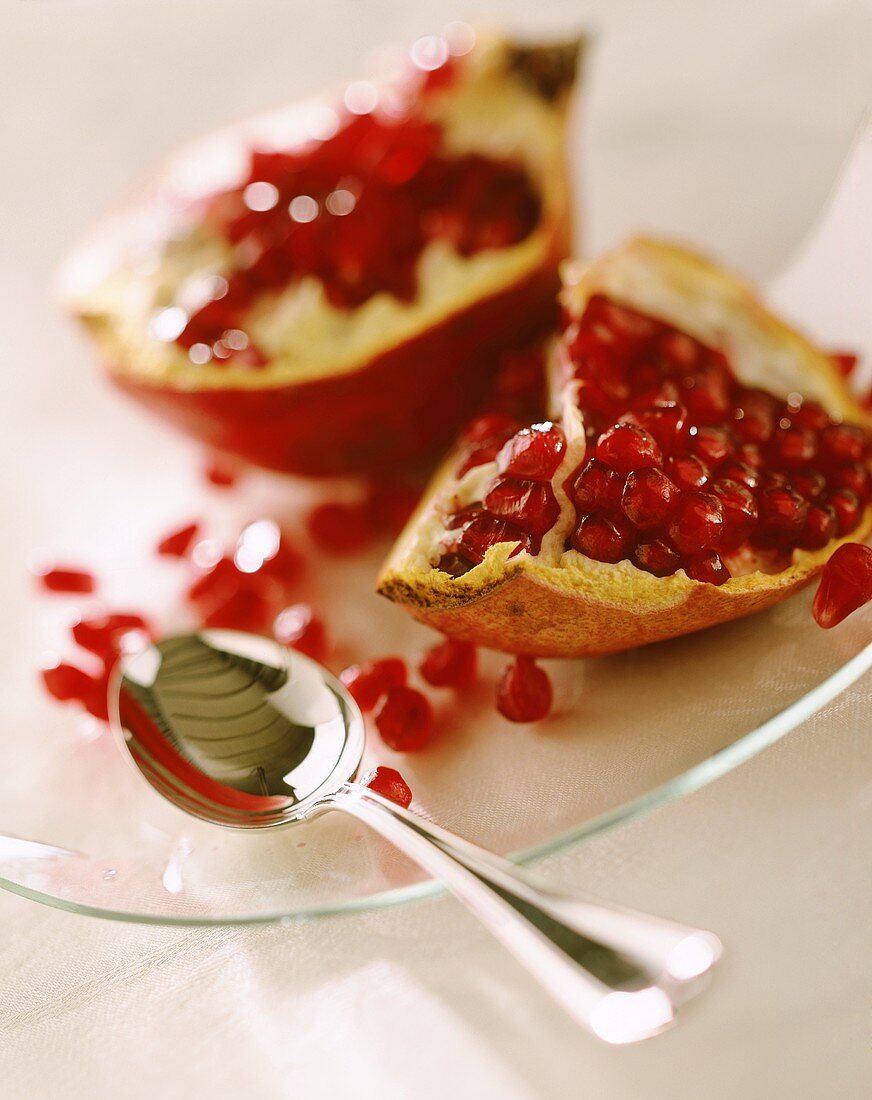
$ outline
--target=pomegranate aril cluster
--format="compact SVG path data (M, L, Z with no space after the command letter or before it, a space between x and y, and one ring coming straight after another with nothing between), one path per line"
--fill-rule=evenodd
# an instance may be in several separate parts
M795 549L815 550L855 530L872 495L872 441L864 427L833 422L823 408L794 394L786 401L738 382L723 354L667 324L600 296L593 296L580 320L570 323L562 338L568 362L579 387L579 404L589 436L586 461L567 481L567 490L577 509L576 525L566 544L595 560L611 563L627 560L655 576L667 576L683 568L691 578L719 586L730 578L730 557L746 546L782 561Z
M482 499L445 518L452 535L444 546L439 568L457 577L483 561L490 547L498 543L514 542L518 544L511 557L524 550L537 554L543 536L555 523L559 514L559 506L551 483L566 451L566 439L560 427L548 421L520 429L509 419L496 414L489 414L472 423L464 438L464 451L458 471L459 476L486 462L496 462L496 475L487 485Z
M160 339L175 340L196 364L262 366L268 361L245 332L246 315L254 301L309 276L320 281L329 304L342 310L354 309L381 292L408 303L417 295L417 261L430 240L445 241L463 256L516 244L533 232L542 214L539 196L521 165L476 154L450 155L443 149L442 127L411 112L400 118L379 114L346 112L336 133L303 149L251 152L247 177L241 186L213 197L206 213L206 223L227 240L233 252L229 269L198 281L154 317L153 330Z

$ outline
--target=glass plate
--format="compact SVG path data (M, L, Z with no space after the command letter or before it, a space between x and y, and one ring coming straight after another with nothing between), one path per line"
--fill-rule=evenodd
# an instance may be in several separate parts
M417 810L498 852L528 860L555 851L701 787L783 736L872 665L868 616L857 615L829 633L813 624L809 591L766 613L686 638L607 658L580 662L545 662L556 684L557 713L537 726L519 727L502 720L492 707L493 681L506 658L485 653L481 683L459 701L450 691L432 692L441 736L431 750L402 759L383 747L373 732L364 765L380 762L399 765L415 792ZM0 797L5 831L44 844L0 840L0 885L45 904L114 919L173 924L277 921L396 903L437 891L438 886L361 825L339 814L326 814L313 822L255 833L236 832L189 819L154 793L123 757L109 733L97 723L26 692L19 723L7 713L0 757ZM56 511L51 527L54 545L80 543L84 560L102 559L100 571L118 601L153 610L168 629L183 624L173 616L185 570L150 555L155 536L180 518L205 513L215 534L234 531L241 521L263 514L281 516L291 529L301 529L300 514L311 502L312 488L268 474L248 474L233 493L199 489L185 444L171 440L161 448L173 477L143 468L144 455L132 448L122 455L98 501L84 492ZM370 591L382 549L352 561L320 560L300 593L321 607L337 638L334 668L360 656L398 652L414 657L433 639L431 634ZM27 601L26 632L42 645L61 642L81 600L48 598ZM99 466L113 445L108 440L87 450L79 462ZM142 502L132 503L123 486L152 485ZM119 536L116 515L127 519Z

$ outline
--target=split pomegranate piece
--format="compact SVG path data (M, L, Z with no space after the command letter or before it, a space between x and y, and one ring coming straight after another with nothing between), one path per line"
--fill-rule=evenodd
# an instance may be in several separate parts
M405 808L410 805L413 797L412 791L401 774L395 769L385 766L378 766L360 779L360 783L385 798Z
M383 703L375 717L375 722L382 740L388 747L400 752L414 752L426 747L433 740L433 717L432 708L427 698L419 690L404 686L396 686L389 690Z
M536 375L527 363L500 372L506 353L525 351L556 322L557 269L571 239L563 146L565 121L580 44L522 46L483 32L456 47L446 41L443 65L424 71L415 50L381 77L235 125L175 157L120 219L114 218L67 264L61 280L70 309L84 320L120 387L217 450L284 471L324 476L380 469L433 454L479 406L498 370L502 407L526 414Z
M547 716L552 706L552 687L547 674L530 657L518 656L505 670L497 686L496 697L497 708L503 716L514 722L525 723L541 720Z
M847 543L837 548L823 569L819 586L813 605L813 614L816 621L821 627L828 629L837 625L849 615L872 600L872 548L858 543Z
M747 288L700 257L659 242L638 240L586 266L569 267L562 299L563 325L549 368L551 422L525 428L499 422L472 429L436 480L380 576L380 590L442 633L467 642L535 656L568 656L611 652L699 629L767 607L812 579L840 538L863 538L872 525L872 438L869 418L845 384L832 359L769 314ZM491 437L506 432L499 447Z

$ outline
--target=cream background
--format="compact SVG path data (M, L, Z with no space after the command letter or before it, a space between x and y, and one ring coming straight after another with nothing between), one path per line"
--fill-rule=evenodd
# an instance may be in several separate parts
M286 929L171 931L90 922L0 893L0 1093L4 1097L303 1096L566 1098L852 1098L867 1095L870 1081L869 838L872 821L872 680L868 678L789 738L717 784L668 809L548 862L564 882L717 929L730 950L718 982L675 1031L639 1048L611 1050L578 1033L452 902L446 900ZM828 0L546 2L469 4L426 3L133 0L4 0L0 5L0 326L5 394L0 409L0 492L5 538L0 585L3 736L25 736L34 717L29 622L32 595L21 582L21 550L55 502L78 490L76 454L63 470L40 462L33 433L65 429L87 358L47 302L46 281L70 238L159 154L213 124L355 72L360 54L386 37L413 37L457 16L491 10L526 26L569 27L588 20L599 26L578 159L590 248L600 248L635 228L681 233L762 278L776 271L807 229L871 97L872 9L868 3ZM132 448L145 442L153 428L109 394L102 398Z

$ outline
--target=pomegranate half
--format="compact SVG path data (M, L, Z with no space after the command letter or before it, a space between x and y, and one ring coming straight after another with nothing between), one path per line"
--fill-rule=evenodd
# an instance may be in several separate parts
M550 353L551 420L525 427L496 414L475 420L436 477L382 571L378 590L442 633L505 651L548 657L575 657L610 653L702 629L771 606L810 581L842 541L863 539L872 524L872 439L867 418L831 359L764 309L749 287L700 257L666 243L639 238L586 266L567 264L562 294L563 328Z
M256 117L197 143L178 156L80 248L61 271L61 292L69 309L85 323L114 381L135 398L213 447L266 467L310 475L345 474L415 459L444 447L480 401L501 354L533 340L553 326L559 262L570 248L570 220L564 156L564 131L580 43L524 46L463 27L460 34L422 38L378 80L353 82L339 93Z

